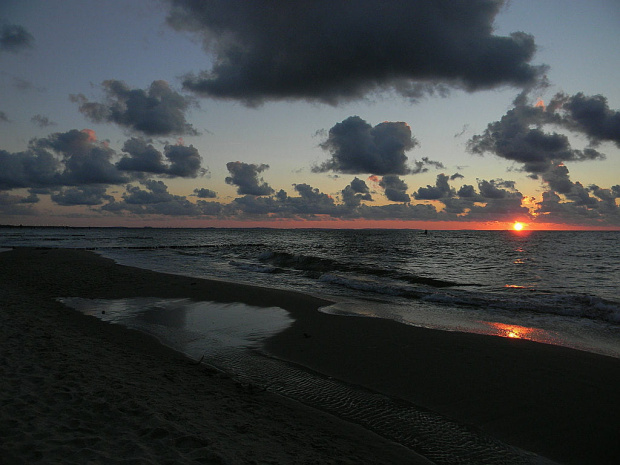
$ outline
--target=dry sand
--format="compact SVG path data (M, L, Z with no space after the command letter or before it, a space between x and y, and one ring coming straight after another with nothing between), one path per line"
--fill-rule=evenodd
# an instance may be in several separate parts
M191 298L197 300L237 301L285 308L297 319L291 328L269 339L266 347L272 354L338 378L408 400L484 430L509 443L565 463L615 463L620 453L620 360L558 347L502 338L427 330L386 321L321 314L315 310L327 301L295 293L162 274L121 266L86 251L50 249L18 249L0 254L0 344L3 356L0 367L0 455L6 463L105 463L115 462L161 463L426 463L423 458L362 428L272 394L242 386L222 374L196 364L144 335L79 314L54 301L56 297L121 298L142 296Z

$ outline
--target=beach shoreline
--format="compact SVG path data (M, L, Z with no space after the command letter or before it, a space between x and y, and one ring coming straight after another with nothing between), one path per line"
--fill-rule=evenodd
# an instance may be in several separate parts
M276 454L288 454L293 440L299 453L308 454L306 463L382 463L426 463L422 457L356 426L268 393L247 393L232 381L212 372L195 374L208 368L193 366L189 360L162 347L169 363L158 364L156 344L152 339L68 310L53 299L70 296L109 299L141 296L176 297L282 307L296 319L291 327L267 339L264 349L272 355L327 375L408 401L479 428L511 444L565 463L613 463L620 451L616 440L620 405L615 395L620 384L620 363L618 359L525 341L460 333L451 333L407 326L392 321L323 314L316 309L331 302L305 294L170 275L122 266L84 250L23 249L0 253L3 293L3 319L9 323L4 330L19 334L10 321L18 320L45 333L41 341L62 339L63 329L72 327L77 340L69 357L75 365L83 343L93 344L103 333L114 340L114 352L121 348L130 366L141 355L150 357L148 367L140 372L143 378L160 374L164 379L190 375L216 380L227 394L226 401L259 395L261 404L275 399L293 410L298 407L310 424L296 429L299 435L314 431L303 445L296 439L267 435L258 451L253 443L239 444L240 451L196 440L188 453L174 447L173 434L145 432L132 440L142 448L132 453L148 457L152 451L143 436L162 435L157 441L157 449L189 461L198 453L213 453L227 463L245 463L270 457L279 462L291 462ZM29 423L16 419L17 410L3 419L3 426L13 433L10 452L18 462L26 444L44 441L33 436L20 441L15 430L30 428L40 412L33 412ZM240 415L235 426L226 430L230 442L230 433L247 437L251 421L267 421L271 414L264 410L255 415ZM44 370L38 357L46 351L25 335L10 347L18 365L20 344L33 346L38 370ZM331 444L323 444L327 433L312 430L326 424L326 417L339 432ZM32 373L14 364L12 377L13 389ZM290 411L280 416L279 422L298 424ZM115 378L122 393L130 371ZM88 444L68 448L94 454ZM66 390L66 384L58 380L53 392ZM171 382L169 395L174 398L178 383ZM92 382L82 375L80 389ZM206 421L196 414L187 423ZM198 381L187 384L186 398ZM75 392L69 393L67 402L74 402ZM53 373L47 372L48 379L37 375L46 384ZM182 376L171 367L180 364ZM73 377L81 373L73 367ZM134 414L144 406L133 407ZM106 367L113 372L114 362ZM13 401L7 393L7 405Z
M118 269L117 265L90 252L47 249L23 249L0 254L0 328L3 359L1 369L0 455L6 464L55 463L225 463L235 464L258 463L395 463L428 464L427 460L407 449L358 426L277 395L238 383L227 375L200 364L161 344L153 337L79 313L57 302L54 298L63 295L78 295L105 298L144 294L149 287L154 294L201 293L201 284L192 279L148 273L132 268ZM172 282L169 290L156 285Z

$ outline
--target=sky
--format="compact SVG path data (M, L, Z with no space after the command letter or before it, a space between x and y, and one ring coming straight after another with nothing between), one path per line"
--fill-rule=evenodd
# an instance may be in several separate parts
M620 3L616 0L510 0L309 1L111 0L0 0L0 224L79 226L402 228L437 229L508 229L517 220L530 229L620 229Z

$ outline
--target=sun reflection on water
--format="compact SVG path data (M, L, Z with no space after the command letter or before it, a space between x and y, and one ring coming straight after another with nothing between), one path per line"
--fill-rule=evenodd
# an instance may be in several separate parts
M551 344L554 343L554 338L552 334L542 329L517 325L494 322L482 322L489 327L489 334L502 337L516 339L523 339Z

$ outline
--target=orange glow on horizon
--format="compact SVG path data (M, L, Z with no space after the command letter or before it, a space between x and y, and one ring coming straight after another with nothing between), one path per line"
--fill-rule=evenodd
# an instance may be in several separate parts
M520 231L524 229L524 224L520 222L515 222L513 225L513 229L516 231Z
M49 219L43 222L34 217L20 217L13 224L22 224L26 226L38 226L43 225L54 226L99 227L132 227L139 228L143 227L182 228L249 228L302 229L320 228L327 229L413 229L433 231L452 230L460 230L513 231L513 222L491 222L391 220L345 220L328 218L309 220L292 219L288 218L252 221L233 219L177 219L173 220L169 218L161 219L154 218L146 219L124 218L96 218L92 217L72 218L69 223L65 217ZM527 232L536 231L620 231L620 227L614 226L596 226L574 225L557 223L527 223Z

